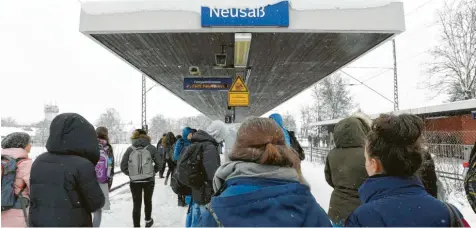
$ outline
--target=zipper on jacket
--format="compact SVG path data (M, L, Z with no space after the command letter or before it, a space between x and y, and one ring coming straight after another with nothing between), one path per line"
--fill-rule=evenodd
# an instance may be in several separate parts
M139 158L140 162L139 160L140 163L139 168L139 174L142 174L142 153L140 153L139 156L140 160Z

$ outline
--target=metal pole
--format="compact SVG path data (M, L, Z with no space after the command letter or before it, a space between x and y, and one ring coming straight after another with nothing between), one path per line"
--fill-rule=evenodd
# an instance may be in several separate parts
M399 109L398 91L398 85L397 68L396 50L396 44L395 39L392 40L393 50L394 66L393 71L394 69L394 111L398 111Z
M146 131L148 131L147 126L146 107L146 101L147 103L146 96L147 93L146 88L146 78L144 74L142 76L142 104L141 117L141 121L142 129Z

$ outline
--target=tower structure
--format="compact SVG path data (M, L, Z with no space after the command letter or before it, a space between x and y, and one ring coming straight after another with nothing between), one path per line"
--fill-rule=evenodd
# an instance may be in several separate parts
M49 104L45 104L44 108L45 118L46 120L51 122L58 114L59 113L59 109L57 105L53 103L47 103Z

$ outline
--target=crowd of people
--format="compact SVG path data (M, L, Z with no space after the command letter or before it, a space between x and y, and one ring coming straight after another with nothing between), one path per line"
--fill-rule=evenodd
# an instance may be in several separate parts
M327 183L333 188L328 212L319 205L310 190L312 186L305 180L301 168L304 152L292 131L285 129L280 114L274 114L267 118L248 118L240 126L231 153L227 155L230 161L222 164L220 153L229 129L222 121L214 121L205 129L184 128L181 135L176 135L172 132L164 133L158 140L157 146L152 145L152 139L144 129L136 129L131 136L131 145L121 157L120 170L130 178L130 190L133 202L132 217L134 227L141 227L141 208L144 201L145 227L151 227L154 223L152 216L152 197L157 179L165 179L164 184L169 185L177 195L178 207L188 207L185 227L309 226L314 227L349 226L437 227L469 227L459 209L439 198L437 180L433 160L423 146L423 120L417 116L408 114L395 115L382 115L373 121L361 114L355 114L338 122L334 129L335 147L328 155L324 172ZM100 227L102 211L110 209L109 195L114 175L114 153L108 137L108 128L102 127L94 128L84 117L74 113L63 113L52 120L46 151L33 161L27 157L32 147L30 135L23 133L13 133L2 139L2 227L28 227L43 226L54 227L75 226ZM476 146L471 155L472 167L476 167ZM469 171L468 175L476 175L476 171ZM474 183L467 180L465 184Z

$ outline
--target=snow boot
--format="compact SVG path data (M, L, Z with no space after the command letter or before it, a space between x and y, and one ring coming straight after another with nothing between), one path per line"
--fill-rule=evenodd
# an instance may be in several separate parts
M144 221L146 222L145 225L145 227L152 227L153 223L154 225L154 221L152 218L149 220Z

